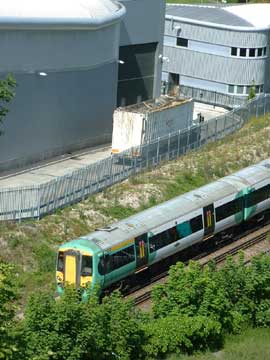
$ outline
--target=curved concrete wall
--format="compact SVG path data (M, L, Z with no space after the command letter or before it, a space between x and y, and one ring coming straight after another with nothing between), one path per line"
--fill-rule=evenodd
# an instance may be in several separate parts
M0 170L23 165L82 148L110 142L112 131L112 117L116 103L120 22L95 30L0 30L0 46L2 50L2 55L0 59L0 76L4 77L7 72L12 72L17 80L16 96L10 105L10 112L4 120L4 135L0 137ZM38 72L45 72L48 76L40 76Z

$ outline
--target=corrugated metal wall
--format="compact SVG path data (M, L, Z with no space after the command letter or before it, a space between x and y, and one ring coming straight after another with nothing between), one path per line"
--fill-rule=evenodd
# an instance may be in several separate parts
M248 85L254 80L256 84L264 84L266 60L262 58L260 59L244 59L231 57L227 57L198 52L183 48L177 48L165 46L164 49L164 55L170 59L170 62L164 62L163 71L182 74L187 76L229 84Z
M164 62L163 67L163 71L181 74L195 78L219 82L220 83L240 85L250 85L254 79L256 84L265 84L265 89L269 91L270 83L270 79L266 72L267 62L269 65L269 57L245 58L240 57L222 56L195 51L180 47L164 46L164 55L169 58L169 62ZM175 20L166 19L165 26L165 35L175 36L175 42L177 35L191 40L203 41L203 42L241 48L255 48L268 46L268 55L269 53L269 37L270 31L238 31L228 30L179 22Z
M253 31L255 32L247 31L237 31L221 29L210 27L195 25L194 24L182 23L176 20L172 22L172 20L166 19L165 24L165 35L171 35L175 36L181 32L181 37L185 37L191 39L201 41L205 41L211 43L230 46L237 47L245 47L249 48L258 47L262 47L267 46L268 42L268 31ZM182 31L176 30L172 30L176 27L180 27Z

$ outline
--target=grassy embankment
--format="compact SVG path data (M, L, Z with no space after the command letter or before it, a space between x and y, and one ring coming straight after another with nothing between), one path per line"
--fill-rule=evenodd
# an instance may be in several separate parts
M256 329L249 329L244 333L240 335L232 335L227 337L226 339L224 348L220 351L213 353L200 354L191 356L177 355L172 356L167 359L170 360L235 360L269 360L270 356L270 333L269 329L261 328Z
M22 285L23 302L30 293L41 288L54 289L55 250L59 244L89 232L100 226L128 216L197 187L268 157L270 153L270 132L269 115L264 118L254 119L236 134L230 136L223 140L209 144L198 151L194 151L185 156L131 178L87 199L81 203L70 206L51 215L45 217L39 221L33 220L24 221L20 223L0 223L0 244L1 250L0 259L16 264L19 283Z

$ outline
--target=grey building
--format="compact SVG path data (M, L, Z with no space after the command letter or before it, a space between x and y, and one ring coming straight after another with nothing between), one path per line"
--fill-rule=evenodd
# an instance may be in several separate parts
M156 97L160 96L160 84L162 63L160 59L163 49L164 22L165 10L165 0L120 0L125 7L127 12L121 24L119 59L120 59L119 68L117 106L123 106L132 104Z
M251 84L255 84L257 93L270 92L270 64L269 57L270 35L270 4L248 4L246 5L227 6L181 5L167 5L166 12L164 46L163 80L168 82L172 85L181 85L245 97L249 94Z
M128 103L152 97L157 94L161 75L160 62L156 61L163 42L162 21L165 10L162 0L131 0L120 3L113 0L48 0L44 1L28 0L9 0L0 3L0 77L4 78L8 72L13 73L17 82L16 95L10 107L10 111L4 122L4 135L0 137L0 171L6 169L23 165L82 148L110 142L112 134L112 116L117 103L117 90L120 98L126 98ZM145 9L153 10L153 18L147 25L144 13ZM119 62L119 50L123 60ZM120 79L118 83L118 66ZM134 66L139 70L135 73Z

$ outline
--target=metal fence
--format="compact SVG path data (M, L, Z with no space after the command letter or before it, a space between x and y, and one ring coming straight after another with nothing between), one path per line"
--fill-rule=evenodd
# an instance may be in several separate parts
M247 97L245 96L240 96L225 94L214 91L212 91L185 86L181 85L180 88L180 94L184 96L189 98L193 98L196 102L197 101L218 106L223 106L231 108L233 108L245 105L247 102Z
M133 148L120 154L114 155L75 171L69 174L37 186L14 188L0 189L0 220L18 220L26 218L39 218L44 215L52 212L59 208L78 201L88 196L123 180L134 174L138 173L144 169L153 167L163 161L174 159L192 149L198 148L206 143L220 139L242 127L244 123L254 116L259 116L270 112L270 94L251 100L242 107L236 108L232 111L218 117L191 127L183 131L173 133L137 148Z

